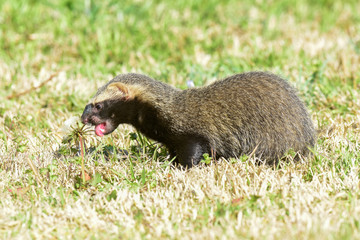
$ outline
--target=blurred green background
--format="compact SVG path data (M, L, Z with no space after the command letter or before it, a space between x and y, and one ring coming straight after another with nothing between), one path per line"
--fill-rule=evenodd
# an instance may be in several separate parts
M228 73L263 69L267 70L277 68L281 69L290 61L296 61L298 66L308 66L307 49L297 52L293 50L292 32L317 30L319 34L328 32L335 28L340 30L338 34L348 34L348 27L360 23L359 5L358 1L332 1L328 0L316 1L297 1L293 0L273 1L239 1L231 0L219 1L215 0L199 1L140 1L113 1L31 0L11 1L1 0L0 5L0 49L0 57L6 64L15 65L13 70L35 72L40 68L54 64L61 66L66 65L71 66L71 72L80 73L92 79L98 73L116 75L123 69L140 70L155 77L169 77L169 72L176 72L184 76L193 73L207 72L206 75L217 75L222 71ZM211 67L203 68L193 59L197 52L210 55ZM281 41L282 47L263 48L255 43L259 40L276 44ZM360 41L352 42L349 37L348 43L359 54ZM316 57L320 61L326 59L326 51ZM237 37L237 47L233 49L234 41ZM24 66L20 66L25 59L29 62ZM205 58L201 54L198 58Z

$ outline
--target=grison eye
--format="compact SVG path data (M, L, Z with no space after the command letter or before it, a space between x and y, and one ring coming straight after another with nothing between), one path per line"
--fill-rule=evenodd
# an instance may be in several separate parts
M97 110L101 110L102 109L102 105L98 103L94 105L96 106L95 107Z

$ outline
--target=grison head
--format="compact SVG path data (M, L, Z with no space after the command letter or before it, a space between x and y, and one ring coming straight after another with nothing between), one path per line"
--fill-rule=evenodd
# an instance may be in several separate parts
M99 89L94 97L90 101L86 106L81 117L82 122L85 124L90 124L95 126L95 133L99 136L103 136L111 133L117 128L119 124L128 122L129 116L133 113L132 101L134 98L132 87L120 82L110 82Z

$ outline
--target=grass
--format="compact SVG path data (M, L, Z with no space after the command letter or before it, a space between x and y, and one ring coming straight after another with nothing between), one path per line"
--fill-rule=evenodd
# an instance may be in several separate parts
M360 18L358 1L248 1L140 1L71 1L67 0L15 1L0 0L0 139L0 238L11 239L236 239L360 239L360 193L359 189L360 145ZM197 87L232 74L252 70L265 70L284 76L299 90L299 94L308 107L319 134L313 156L298 163L282 162L280 169L255 165L253 159L242 158L203 163L187 171L174 168L165 149L142 136L129 126L122 126L110 136L100 139L91 132L84 135L86 152L82 158L76 132L82 126L69 127L80 115L86 103L99 87L119 73L139 72L181 88L186 88L186 81L191 79ZM82 174L82 161L86 173Z

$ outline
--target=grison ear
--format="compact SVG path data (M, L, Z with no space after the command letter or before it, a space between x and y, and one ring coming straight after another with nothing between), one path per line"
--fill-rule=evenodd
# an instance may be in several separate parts
M126 100L130 100L134 98L133 93L129 87L129 86L120 82L114 82L110 84L109 84L107 88L107 90L113 92L117 95L119 95Z

